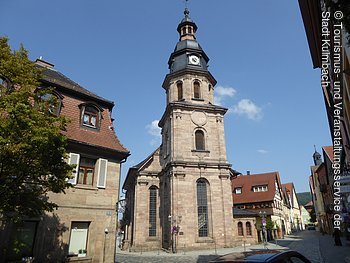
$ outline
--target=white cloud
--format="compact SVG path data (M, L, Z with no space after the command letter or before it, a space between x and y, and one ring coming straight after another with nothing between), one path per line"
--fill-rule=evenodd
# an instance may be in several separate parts
M215 88L214 101L216 105L222 105L222 102L224 98L228 97L232 97L236 94L236 90L234 88L230 87L227 87L219 86Z
M258 151L257 149L257 152L263 154L267 154L268 152L268 151L263 149L259 149Z
M161 143L161 130L158 126L158 124L159 120L155 120L150 123L152 124L147 124L146 127L148 133L153 137L150 142L151 145L154 146L159 146Z
M254 104L255 103L248 99L243 99L239 101L238 104L233 107L230 111L238 115L242 115L247 117L249 119L257 121L261 119L263 115L262 110L261 108Z

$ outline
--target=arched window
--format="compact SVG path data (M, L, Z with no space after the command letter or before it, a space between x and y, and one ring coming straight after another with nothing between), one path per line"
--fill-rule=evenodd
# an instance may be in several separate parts
M243 236L243 223L242 222L238 222L237 226L238 228L238 236Z
M157 213L157 189L155 186L151 186L149 190L150 195L149 198L149 236L156 236L156 231L157 227L156 223Z
M200 130L197 130L195 133L195 149L198 150L205 150L205 141L204 132Z
M183 99L183 87L182 82L178 82L177 85L178 99L179 100Z
M86 126L93 128L99 128L100 115L100 111L95 107L91 105L87 105L83 107L82 116L82 123L85 127Z
M246 222L246 234L247 236L251 236L252 234L251 223L250 222Z
M197 181L197 203L198 223L198 236L201 237L207 237L209 232L208 229L208 204L207 187L207 183L205 180L201 179Z
M193 85L194 93L194 98L199 99L200 97L200 85L198 81L195 81Z
M52 93L44 93L44 94L40 96L40 98L45 104L44 106L47 111L52 114L57 116L60 114L61 106L61 100L56 94Z
M192 27L188 27L188 33L191 34L192 34Z

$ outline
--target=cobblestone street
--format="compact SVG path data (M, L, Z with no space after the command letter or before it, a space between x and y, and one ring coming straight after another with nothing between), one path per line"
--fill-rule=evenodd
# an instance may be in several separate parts
M295 250L304 255L314 263L350 263L350 248L343 237L343 247L336 247L331 236L327 235L322 236L319 232L313 231L303 231L295 234L287 236L283 239L268 243L267 248L270 249L290 249ZM159 251L132 253L118 250L116 263L175 263L179 262L192 263L206 263L220 255L222 255L234 252L244 251L244 247L235 247L233 248L217 249L217 251L213 250L190 251L186 252L180 251L176 254L170 254L163 251ZM263 245L259 244L259 245L249 246L245 249L263 249Z

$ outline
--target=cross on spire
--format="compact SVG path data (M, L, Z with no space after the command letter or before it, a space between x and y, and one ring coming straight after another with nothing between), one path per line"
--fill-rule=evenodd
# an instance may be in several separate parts
M189 0L183 0L183 1L185 5L185 10L187 10L188 6L188 4Z

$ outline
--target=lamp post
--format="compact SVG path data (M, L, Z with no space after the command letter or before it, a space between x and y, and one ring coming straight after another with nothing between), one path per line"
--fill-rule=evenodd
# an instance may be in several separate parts
M264 248L266 248L267 243L266 222L266 212L264 211L262 212L261 210L259 213L260 218L261 216L262 224L262 230L263 236Z

